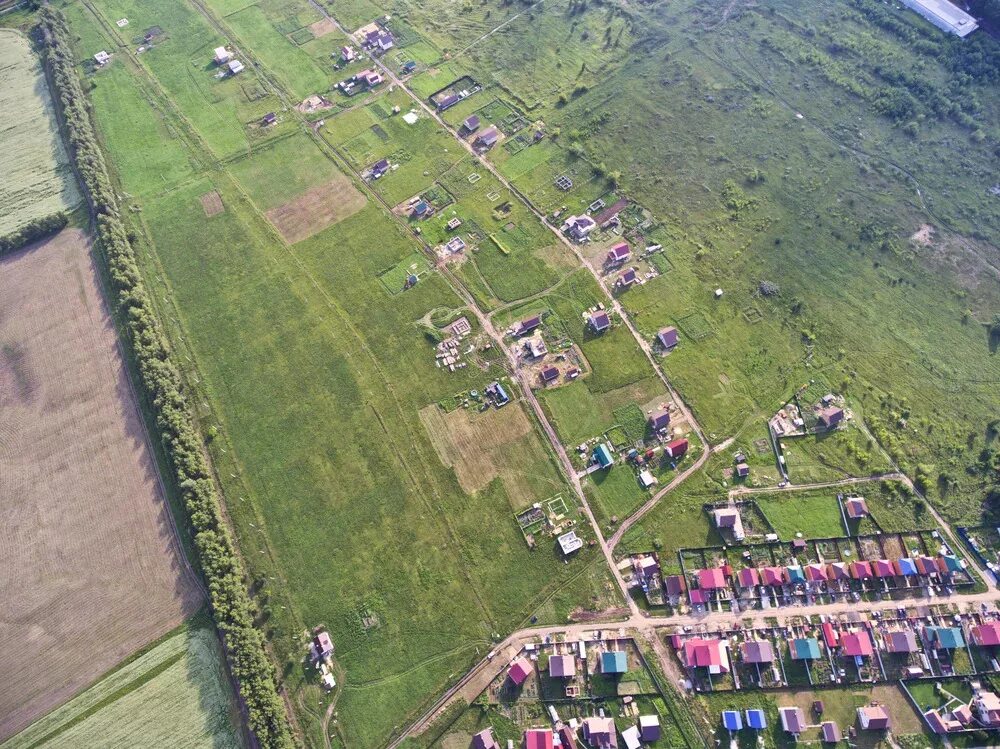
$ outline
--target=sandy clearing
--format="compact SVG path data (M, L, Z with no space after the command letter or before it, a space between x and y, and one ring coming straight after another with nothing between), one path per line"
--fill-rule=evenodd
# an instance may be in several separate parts
M0 673L10 676L0 684L0 742L75 694L126 657L179 624L200 606L201 594L182 557L125 372L112 322L101 294L88 242L79 230L67 230L51 240L0 260L0 507Z
M309 28L314 37L318 38L330 33L336 31L336 26L330 18L324 18L309 25Z
M350 216L362 209L366 202L365 196L357 190L346 176L340 175L329 182L310 189L290 201L266 212L267 217L288 243L292 244L301 241Z

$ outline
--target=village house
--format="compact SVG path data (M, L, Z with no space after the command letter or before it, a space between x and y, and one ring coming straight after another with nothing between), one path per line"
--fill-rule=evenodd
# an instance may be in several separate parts
M381 159L373 164L371 168L371 180L377 180L390 170L390 163L388 159Z
M94 60L99 66L103 66L109 62L112 56L105 50L101 50L96 54L94 56Z
M754 588L760 584L760 578L758 570L752 567L747 567L739 570L736 577L738 586L744 589L750 589ZM716 517L717 527L720 520Z
M593 456L602 469L610 468L614 462L611 452L607 444L602 443L595 448Z
M553 366L542 368L540 375L542 382L546 384L553 382L559 377L559 369Z
M532 316L517 323L513 326L514 334L519 336L523 336L538 328L541 323L541 318L538 316Z
M627 669L627 664L626 653L623 651L606 651L601 653L600 665L601 673L605 674L618 675L626 673Z
M386 30L380 28L366 32L362 46L370 51L374 54L383 54L394 47L394 38L392 34Z
M972 643L980 647L995 647L1000 646L1000 622L995 621L973 626L970 631L970 638Z
M821 725L821 729L824 743L833 744L839 743L842 739L842 732L838 725L832 721L824 721Z
M661 730L658 715L641 715L639 719L640 738L645 742L656 742L661 736Z
M782 729L787 733L797 738L805 729L807 725L804 714L801 708L785 706L779 708L779 716L781 721Z
M844 633L840 638L840 642L843 653L846 657L863 658L870 658L873 654L873 646L867 630L860 629L856 631Z
M476 115L471 115L465 119L462 124L462 129L465 134L470 134L478 130L480 123L480 118Z
M683 575L676 574L668 576L664 578L664 591L667 596L674 598L684 594L687 590L687 582Z
M531 660L526 657L522 656L514 661L508 669L507 678L514 686L521 687L533 671L533 666Z
M277 116L275 112L272 112L265 114L261 121L261 127L268 127L276 123L277 119Z
M869 513L865 500L861 497L851 497L846 500L845 505L846 514L849 519L860 519L866 517Z
M457 236L451 239L445 244L445 248L449 253L454 254L461 252L466 248L466 243L461 237Z
M675 327L667 327L660 330L657 334L657 340L660 346L666 351L672 350L678 344L678 333Z
M324 660L333 654L334 648L332 641L329 635L326 631L322 631L315 635L312 641L312 647L314 659L318 662Z
M472 743L472 749L500 749L492 730L492 728L486 728L473 736Z
M523 737L523 745L524 749L553 749L554 745L554 739L552 731L546 728L533 728L525 731Z
M352 46L346 45L341 48L341 52L340 56L342 61L345 63L350 63L356 59L356 53Z
M619 215L628 205L628 199L620 199L610 206L606 207L594 216L595 223L602 229L606 229L613 224L617 223Z
M575 676L576 672L575 656L571 655L565 654L563 655L552 655L549 659L548 666L549 676L552 678L571 678Z
M745 533L739 511L735 507L715 509L713 513L717 529L730 531L736 541L741 541L745 539ZM757 570L752 570L754 574Z
M706 668L709 674L716 675L730 672L730 666L726 642L719 639L712 639L708 640L695 638L684 641L683 648L683 656L685 665L689 668Z
M447 109L458 103L460 99L457 94L448 94L447 96L443 97L436 102L436 107L439 112Z
M883 706L878 704L873 704L857 708L857 713L860 725L862 730L871 730L875 731L888 730L890 727L890 719L888 714Z
M748 464L741 462L736 465L735 471L738 478L747 478L750 472L750 468Z
M564 556L568 556L583 547L583 542L574 531L570 531L558 537L557 541Z
M564 725L559 729L560 749L576 749L576 738L574 730L568 725Z
M981 690L975 696L973 700L973 705L974 711L982 725L988 728L1000 728L1000 697L995 693L991 691Z
M487 128L477 135L474 141L474 145L481 150L485 150L493 147L499 141L499 130L495 127L492 126Z
M842 422L845 416L844 409L837 407L823 408L818 415L819 424L826 429L830 429Z
M626 289L637 283L639 279L637 274L635 268L629 268L622 273L618 278L615 286L621 289Z
M743 726L741 713L737 710L724 710L721 715L722 723L724 728L731 732L737 732L742 730Z
M631 253L628 242L619 242L613 246L606 255L605 264L612 267L617 267L630 257Z
M649 416L648 423L650 430L655 433L659 433L665 430L669 427L671 418L668 409L661 409L654 412Z
M610 319L606 311L598 310L590 315L588 319L588 325L595 333L600 333L610 328L611 326Z
M915 633L909 630L900 630L887 633L884 638L887 652L895 654L901 653L906 654L918 651L918 645Z
M585 741L592 749L617 749L617 733L614 721L608 717L587 717L582 722L582 734Z
M664 451L667 456L674 459L678 459L684 455L688 448L688 439L677 439L670 442L664 447Z
M768 640L751 640L741 643L741 653L744 662L755 664L769 664L775 661L773 646Z
M584 241L596 226L594 220L588 216L583 215L581 216L571 216L566 219L561 227L561 231L580 243Z
M245 68L244 64L240 60L231 59L226 65L230 75L236 75L243 71Z
M791 656L793 660L815 660L820 658L820 649L818 640L815 638L808 637L806 638L792 638L789 643Z
M217 65L224 65L232 59L232 54L228 51L226 47L222 46L215 49L214 52L214 60Z
M758 708L754 708L745 710L745 715L747 727L754 730L764 730L767 726L766 716L763 710Z

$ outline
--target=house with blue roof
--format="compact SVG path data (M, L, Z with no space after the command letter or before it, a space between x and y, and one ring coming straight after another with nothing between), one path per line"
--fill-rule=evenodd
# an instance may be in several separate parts
M811 660L820 658L820 650L817 638L795 638L790 641L790 651L793 660Z
M752 729L757 730L764 730L767 726L766 717L764 711L760 709L747 709L745 712L747 726Z
M601 672L605 674L624 674L627 670L627 660L625 652L621 651L609 651L601 653Z
M938 649L952 650L964 647L965 643L964 637L961 629L956 627L926 627L926 638L929 644Z
M742 730L743 726L740 712L737 710L727 710L722 712L722 722L724 727L729 731L733 732Z
M594 457L602 469L610 468L615 463L608 444L602 443L594 451Z
M897 560L896 565L899 574L903 576L914 576L918 573L915 561L911 558L902 558Z
M789 583L793 584L798 583L804 583L806 578L802 567L797 565L795 565L786 567Z

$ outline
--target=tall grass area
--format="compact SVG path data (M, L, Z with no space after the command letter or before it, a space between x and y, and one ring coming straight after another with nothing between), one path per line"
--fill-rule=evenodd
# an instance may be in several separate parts
M126 746L182 746L194 749L238 749L246 745L240 727L239 709L228 677L223 653L210 619L200 614L179 630L162 639L101 679L84 692L2 744L3 749L55 749L87 746L97 749Z

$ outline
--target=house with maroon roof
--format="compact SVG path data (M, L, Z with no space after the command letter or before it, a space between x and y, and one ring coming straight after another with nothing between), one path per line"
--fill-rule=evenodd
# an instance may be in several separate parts
M785 582L784 573L784 568L773 566L762 568L762 581L764 585L775 587L779 587L783 586Z
M805 574L807 581L817 583L827 581L827 571L824 565L817 563L811 563L806 565L805 570Z
M744 662L758 664L767 664L771 663L775 660L773 647L771 642L766 640L752 640L741 643L741 652Z
M610 249L606 256L605 263L609 266L618 266L630 257L631 253L629 244L623 241L616 244Z
M539 316L532 316L517 323L514 327L516 335L522 336L527 334L538 328L541 323L541 320Z
M686 453L689 444L687 439L677 439L668 443L664 448L665 454L674 459L678 459Z
M617 221L619 215L628 205L628 200L623 198L594 215L594 221L601 229L605 229Z
M889 632L884 634L884 638L887 652L897 654L901 653L906 654L918 651L918 645L916 636L914 632L909 630L898 630Z
M664 578L664 589L666 594L672 597L682 595L687 589L686 581L683 575L676 574L668 576Z
M837 407L829 407L821 410L818 416L818 421L820 425L826 429L830 429L843 421L845 416L844 409Z
M860 519L867 516L869 513L865 500L861 497L853 497L847 499L845 503L845 510L848 518L853 519Z
M587 717L582 722L582 735L587 744L594 749L617 749L617 731L613 719L609 717Z
M575 656L564 653L563 655L553 655L549 658L548 667L549 676L553 678L570 678L575 676L576 670Z
M937 576L939 570L935 560L933 558L925 556L919 556L914 559L918 573L924 576Z
M843 581L850 578L850 572L847 564L843 562L834 562L829 564L827 568L828 572L828 579L832 581Z
M559 375L559 368L552 366L543 368L540 373L540 376L543 383L550 383L556 380Z
M568 725L564 725L559 729L560 749L576 749L576 736L574 730Z
M897 574L891 561L882 559L883 560L877 560L872 563L872 568L875 576L879 578L884 578L893 577Z
M635 268L629 268L619 276L616 282L616 286L622 289L626 289L637 283L639 279L637 274Z
M873 577L873 571L870 563L866 561L857 561L857 560L850 563L851 575L854 579L863 580L868 579Z
M666 327L657 332L657 341L664 350L668 351L675 347L679 341L677 329L673 327Z
M533 671L533 665L529 658L523 656L516 659L509 668L507 678L516 686L521 686L527 679Z
M752 567L746 567L739 570L737 577L738 585L742 588L753 588L760 584L760 577L757 569Z
M729 673L730 667L726 642L719 639L708 639L692 638L683 642L683 658L685 665L689 668L706 668L710 674L716 674Z

